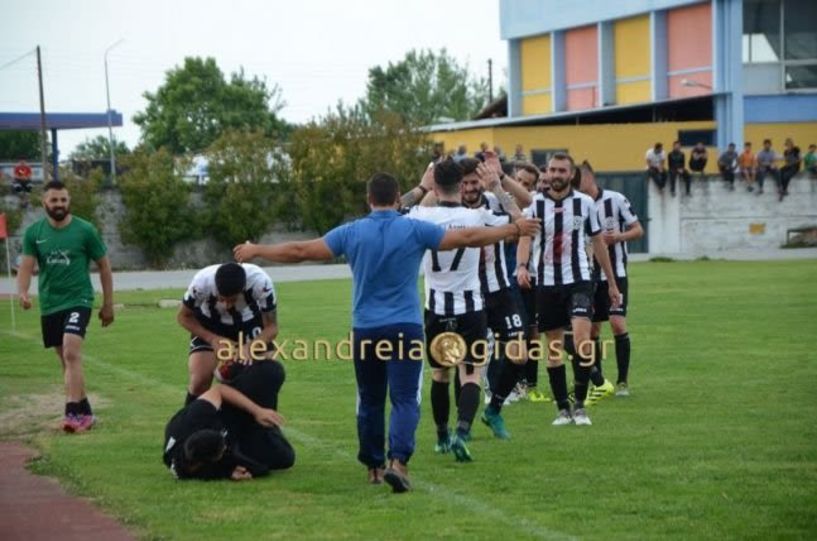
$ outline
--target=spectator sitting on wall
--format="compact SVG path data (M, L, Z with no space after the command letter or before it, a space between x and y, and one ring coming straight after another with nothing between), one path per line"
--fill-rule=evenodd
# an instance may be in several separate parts
M527 162L528 158L525 152L524 153L523 145L517 144L515 148L515 153L513 157L513 161L518 162Z
M779 183L779 171L775 164L777 157L775 153L772 149L772 143L770 139L763 140L763 149L757 153L756 160L757 164L756 177L759 189L757 193L759 195L763 193L763 186L766 175L770 173L775 181Z
M685 165L686 157L681 149L681 145L679 141L674 141L672 151L667 155L669 179L671 194L674 198L676 191L676 179L680 176L684 182L685 186L685 195L689 196L690 192L691 176Z
M651 148L647 150L645 157L648 178L653 180L661 193L663 194L663 190L666 183L666 173L664 163L665 159L665 155L663 151L663 144L659 142Z
M453 161L458 162L468 157L466 144L460 144L457 151L453 156Z
M734 143L730 143L726 151L721 154L718 160L718 167L722 177L728 184L728 189L733 192L734 189L734 174L737 163L738 155L736 151L736 147Z
M437 163L445 158L444 147L443 143L434 143L432 150L432 162Z
M690 156L689 167L691 171L699 173L701 177L703 177L705 168L708 160L708 152L702 141L698 142L692 150Z
M747 191L751 192L754 188L755 172L757 163L756 158L752 150L752 146L751 142L746 142L744 145L744 149L738 158L738 165L741 176L746 183Z
M21 159L15 166L13 172L12 190L20 196L20 208L24 209L28 207L28 195L32 190L32 185L31 181L32 173L32 169L24 159Z
M480 151L476 152L474 156L477 159L484 162L485 160L485 153L489 151L489 146L487 142L484 142L480 143Z
M808 151L804 157L804 167L806 171L810 174L810 178L817 179L817 145L813 144L809 144Z
M791 179L799 172L801 164L801 149L793 143L792 139L788 138L785 141L784 160L784 164L780 171L779 201L782 201L785 196L788 195L788 186Z

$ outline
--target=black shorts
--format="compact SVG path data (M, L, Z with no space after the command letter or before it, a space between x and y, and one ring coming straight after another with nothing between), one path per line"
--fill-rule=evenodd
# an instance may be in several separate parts
M46 348L63 346L63 334L74 334L84 338L91 315L91 309L87 307L74 307L47 315L41 317L41 325L44 347Z
M262 332L264 324L260 317L245 321L239 326L226 325L220 322L215 322L208 319L197 317L198 321L208 330L220 336L236 342L239 340L239 332L243 333L243 339L244 343L248 343ZM201 351L213 351L212 346L207 342L201 338L192 334L189 349L189 354Z
M591 282L579 282L574 284L558 286L545 286L537 288L537 303L539 331L543 332L570 326L572 317L581 317L590 319L592 314L592 299L593 287Z
M520 288L519 292L521 296L524 311L526 327L536 326L538 321L536 305L536 293L537 289L533 280L530 289L524 289Z
M466 346L465 356L463 360L469 372L473 371L473 366L485 364L489 355L487 335L488 331L485 311L473 312L461 315L451 316L438 315L426 310L425 315L426 353L429 364L432 368L447 368L435 361L430 352L430 344L436 336L446 332L452 332L458 334L464 339ZM480 356L484 353L485 357L475 357L475 353Z
M487 324L496 339L506 341L516 339L519 334L524 332L524 315L517 292L509 288L505 288L485 295L485 308Z
M608 292L608 282L605 280L596 282L593 304L593 313L592 322L608 321L609 316L617 316L626 317L628 297L628 282L627 277L620 278L616 277L616 283L621 295L622 301L619 307L614 309L610 309L610 302Z

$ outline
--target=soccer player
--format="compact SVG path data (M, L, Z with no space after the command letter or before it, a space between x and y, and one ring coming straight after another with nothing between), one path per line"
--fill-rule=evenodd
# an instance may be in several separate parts
M475 248L461 248L456 251L440 252L433 250L426 254L423 265L426 295L425 314L425 329L429 364L432 368L431 402L438 440L435 451L441 453L453 452L458 461L471 461L471 455L466 443L470 437L470 431L480 400L480 367L488 363L487 318L489 298L483 299L489 277L485 266L490 266L493 280L506 280L501 240L481 251ZM423 206L411 208L408 217L431 222L450 230L482 225L501 226L522 215L519 208L503 190L497 171L501 171L498 161L490 151L486 151L486 164L470 157L457 163L452 160L442 162L433 167L434 193L423 200ZM439 363L432 355L432 345L440 334L454 332L464 339L465 356L458 368L459 392L455 393L458 412L456 429L453 438L449 429L450 397L449 389L450 367ZM512 213L493 211L480 205L483 189L485 185ZM500 416L492 427L497 437L508 438ZM462 203L467 193L474 208L465 208ZM483 263L490 257L490 265Z
M602 273L598 260L594 260L593 276L596 286L593 302L593 313L591 335L594 345L595 364L591 372L591 381L594 386L591 390L586 405L591 405L614 392L612 384L604 378L602 371L602 349L600 343L601 323L609 320L614 337L618 374L615 391L616 396L629 396L628 380L631 346L626 321L628 299L627 256L627 242L643 237L643 229L628 200L623 194L612 190L600 188L596 182L593 170L589 162L584 161L581 166L581 181L579 189L593 199L602 231L602 238L605 243L615 278L616 285L621 294L621 303L616 307L611 307L607 277Z
M592 300L592 279L585 249L586 236L591 237L594 254L611 283L608 292L612 307L618 307L620 294L614 280L606 245L601 237L597 214L591 198L572 189L570 183L575 171L573 159L566 153L557 153L549 160L548 171L551 187L547 194L537 194L531 206L526 212L542 222L534 241L534 259L536 267L538 329L546 334L548 372L553 396L559 411L553 425L591 425L585 406L591 368L594 363L592 342L590 341ZM567 389L566 372L562 359L564 329L569 325L572 331L577 353L573 358L575 379L575 409L571 415ZM518 280L521 287L530 288L530 276L527 270L530 238L522 237L518 249Z
M510 282L506 257L505 240L482 249L479 267L479 276L488 326L495 340L494 348L495 354L491 356L487 370L490 390L490 401L481 419L489 427L497 438L506 439L510 437L504 425L501 410L506 400L513 394L518 382L523 379L524 369L527 353L524 341L523 309ZM514 221L521 216L519 208L526 208L532 201L532 195L522 184L502 173L501 166L495 155L487 154L485 163L499 176L500 185L496 191L485 191L488 184L480 181L476 163L462 162L464 176L462 180L462 202L468 208L483 208L499 214L509 214ZM533 181L536 177L529 170L519 169L526 180ZM505 358L506 350L512 359Z
M295 452L280 430L285 419L277 412L277 396L285 378L284 369L278 361L266 359L250 366L235 378L230 385L216 385L177 412L167 424L165 431L164 463L180 479L219 479L228 478L239 481L267 475L271 470L289 469L294 463Z
M467 228L447 231L434 224L401 216L397 210L400 203L398 182L387 173L377 173L367 182L367 196L371 212L368 216L337 227L319 239L265 246L246 243L234 247L235 258L240 262L259 257L278 262L326 261L342 255L346 256L353 273L353 344L358 403L357 418L359 445L358 460L368 468L368 480L372 483L387 482L397 494L411 489L407 465L414 451L416 427L419 421L419 391L422 374L422 356L416 357L416 344L424 344L417 283L421 260L426 250L444 251L490 244L508 236L536 233L538 221L524 220L500 227ZM392 404L389 434L389 452L385 453L385 404L387 389ZM388 455L389 467L384 467Z
M177 322L191 334L188 358L189 384L185 403L190 403L210 387L215 370L219 366L219 376L228 380L242 369L243 365L252 363L252 344L264 344L266 350L278 334L275 291L271 278L257 265L230 263L205 267L195 275L185 294L177 316Z
M63 429L70 433L84 432L92 428L96 421L86 394L81 352L82 345L91 316L94 294L88 270L90 261L94 261L98 266L104 301L98 315L104 328L114 321L112 272L105 245L93 225L70 213L70 195L64 184L58 181L51 181L45 185L42 201L47 216L28 227L24 233L22 262L18 272L17 282L20 304L25 311L33 306L28 293L35 260L40 268L38 283L43 341L46 348L54 348L62 366L66 396Z

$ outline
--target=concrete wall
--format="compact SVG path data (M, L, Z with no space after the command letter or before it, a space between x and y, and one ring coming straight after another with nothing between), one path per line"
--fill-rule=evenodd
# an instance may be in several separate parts
M676 255L717 257L719 253L734 250L775 250L785 243L787 229L817 225L817 180L812 180L802 173L789 185L789 196L779 203L775 183L770 178L766 179L764 194L749 193L737 180L735 191L728 191L724 182L717 177L710 177L705 180L694 180L691 197L677 196L673 199L667 190L662 196L651 183L648 199L650 220L649 227L649 255Z
M140 270L150 268L147 261L139 248L122 242L118 229L118 223L124 212L119 191L105 191L100 194L101 198L98 213L102 224L101 233L108 248L108 253L114 270ZM199 268L216 262L232 260L231 249L222 247L212 239L201 239L178 244L165 266L169 269L186 269ZM38 202L33 201L30 209L25 212L22 225L10 238L10 246L12 262L22 250L22 235L26 227L45 216ZM312 238L317 234L310 232L291 232L276 227L261 238L262 243L273 243ZM18 200L16 196L6 196L6 204L16 205Z

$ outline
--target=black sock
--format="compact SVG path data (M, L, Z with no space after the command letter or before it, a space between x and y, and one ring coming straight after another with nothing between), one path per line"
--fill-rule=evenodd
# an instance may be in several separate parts
M456 430L458 436L463 436L469 433L480 402L480 387L475 383L467 383L462 386L460 397L458 404L458 418Z
M574 375L575 408L579 409L584 407L584 403L586 399L588 390L590 375L592 367L589 363L592 358L584 358L580 356L573 357ZM582 366L583 362L586 366Z
M495 393L499 386L499 379L501 375L503 367L505 363L504 358L498 354L493 354L489 360L486 372L486 378L489 389L491 393ZM496 341L494 347L500 347Z
M67 402L65 405L65 415L81 415L80 403L78 402Z
M450 409L449 382L432 381L431 386L431 403L434 421L437 428L438 437L448 434L448 421Z
M456 406L459 402L461 390L461 385L460 381L459 370L455 369L454 388L454 396L455 400L454 402Z
M503 364L502 371L499 376L495 391L492 395L489 408L495 412L500 413L505 400L517 384L522 367L506 360Z
M191 403L197 399L197 396L192 394L189 392L187 392L185 400L185 406L189 405Z
M86 396L78 403L79 407L79 413L83 415L92 415L92 410L89 402Z
M626 383L628 380L628 375L630 360L631 344L628 332L614 337L615 341L616 356L618 371L618 378L617 383Z
M525 366L524 372L526 381L529 389L537 387L538 381L538 360L529 358Z
M547 370L554 399L559 410L570 410L570 404L567 397L568 397L566 375L566 369L563 364L555 367L548 367Z
M594 364L591 370L590 379L595 386L598 387L604 384L605 379L602 372L602 350L600 337L596 337L594 340Z

